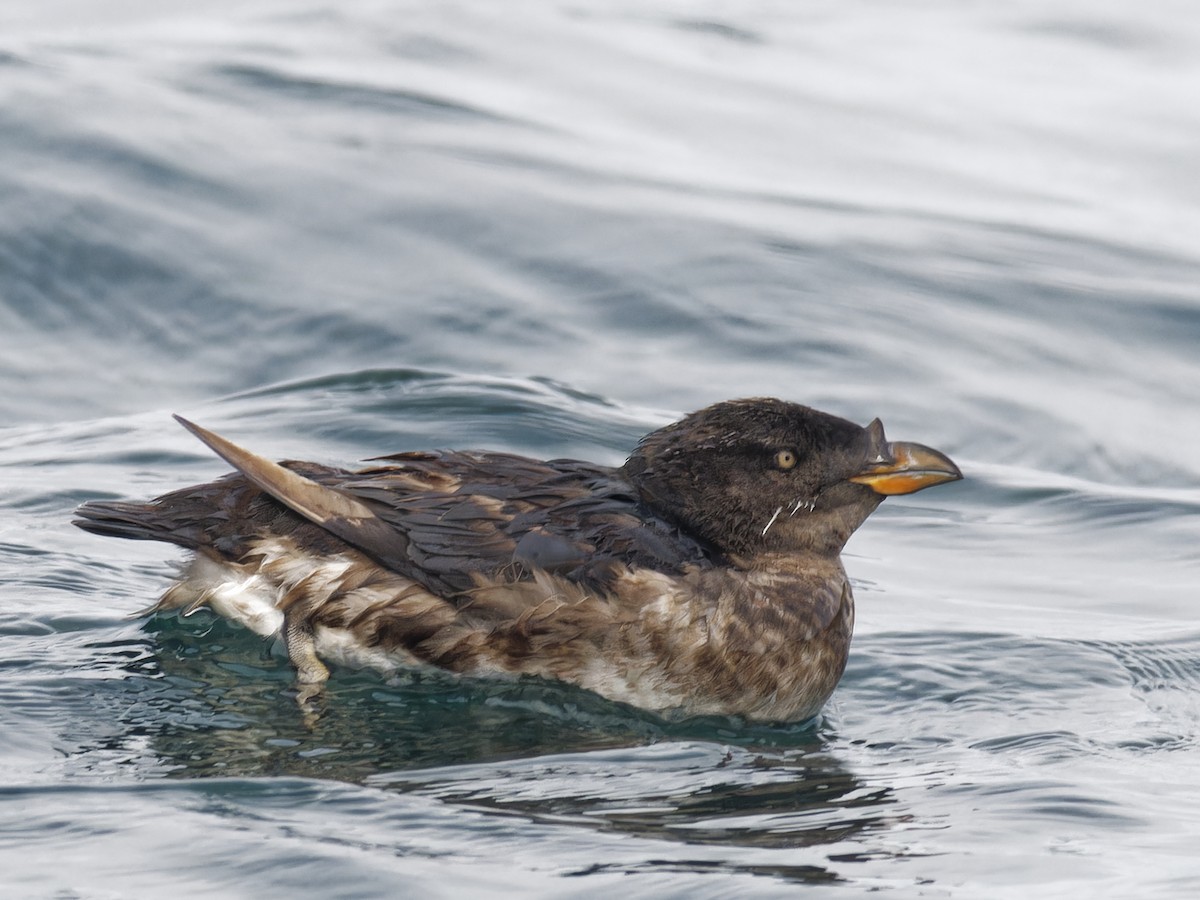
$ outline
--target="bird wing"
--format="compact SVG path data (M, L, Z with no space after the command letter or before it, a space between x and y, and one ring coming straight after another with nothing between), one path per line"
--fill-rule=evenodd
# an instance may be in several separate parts
M243 474L252 484L309 521L367 554L383 565L445 596L470 590L481 576L490 581L531 579L536 571L548 571L580 583L603 588L624 568L646 566L676 574L691 565L712 565L713 551L642 507L631 484L614 469L571 460L537 461L510 454L449 452L399 454L374 460L385 464L356 472L290 463L281 465L254 454L205 429L181 419L184 426Z
M614 469L572 460L537 461L509 454L445 452L399 455L388 458L389 466L357 473L338 487L373 508L378 516L405 537L410 568L399 570L427 584L461 591L471 588L479 575L489 580L528 580L535 571L545 571L594 586L605 586L623 568L649 567L678 574L687 565L711 565L711 551L669 523L643 509L631 484Z
M372 509L335 487L325 485L247 450L220 436L177 415L176 420L240 472L254 485L305 518L364 551L386 565L392 565L404 559L405 539L379 518Z

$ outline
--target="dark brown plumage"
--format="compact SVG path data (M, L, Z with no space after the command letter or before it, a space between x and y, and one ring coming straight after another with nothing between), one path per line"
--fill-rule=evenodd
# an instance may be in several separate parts
M300 462L272 463L190 423L179 420L239 471L214 482L174 492L149 503L90 502L79 507L77 525L100 534L171 542L196 552L191 566L153 609L188 613L204 605L265 635L281 635L302 684L319 685L328 677L327 662L370 666L387 672L422 664L464 674L531 674L566 681L665 715L730 714L757 720L796 720L814 715L832 692L844 669L853 626L853 598L838 554L847 539L888 494L909 492L962 477L950 459L919 444L887 443L878 419L865 428L800 405L760 398L716 404L646 436L620 469L571 460L539 461L496 452L396 453L359 472Z

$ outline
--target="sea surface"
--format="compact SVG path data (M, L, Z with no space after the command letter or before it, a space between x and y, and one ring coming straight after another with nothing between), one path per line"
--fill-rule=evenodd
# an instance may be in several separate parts
M1192 898L1200 895L1200 18L1194 2L811 2L268 0L7 0L0 9L0 897L74 898L661 897ZM844 559L858 596L858 625L847 676L818 720L770 727L713 719L673 724L565 686L336 672L320 710L301 713L279 648L202 613L186 620L137 618L165 587L182 556L170 546L100 539L70 526L72 509L87 499L145 498L221 475L227 468L170 419L177 411L265 455L342 464L408 448L483 448L620 463L641 434L711 401L755 394L794 399L944 450L963 466L964 482L889 500L850 542Z

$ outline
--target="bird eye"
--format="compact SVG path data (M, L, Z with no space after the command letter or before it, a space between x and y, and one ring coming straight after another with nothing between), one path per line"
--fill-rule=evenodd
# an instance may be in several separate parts
M777 452L774 457L774 464L778 469L786 471L792 469L797 463L797 457L794 451L785 449Z

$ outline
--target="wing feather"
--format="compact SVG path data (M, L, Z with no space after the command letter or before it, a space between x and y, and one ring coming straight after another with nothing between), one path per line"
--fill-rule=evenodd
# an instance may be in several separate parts
M372 509L348 494L313 480L244 449L214 433L176 415L176 420L248 479L254 485L297 513L390 567L403 563L407 555L407 541L404 535L381 520Z
M709 567L717 561L712 550L643 508L631 486L615 469L569 460L541 462L509 454L455 452L398 454L378 460L387 464L356 472L296 463L281 465L254 454L197 425L176 416L184 426L241 473L253 485L300 516L396 572L449 599L463 601L482 580L530 580L543 570L588 587L605 588L620 570L645 566L676 574L688 567ZM209 515L210 528L220 531L219 522Z

